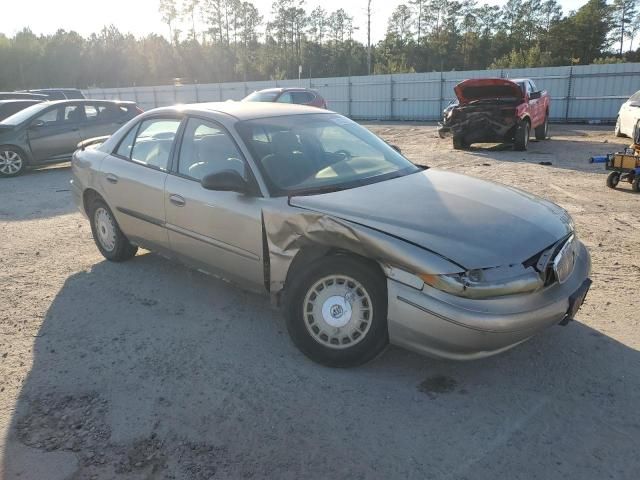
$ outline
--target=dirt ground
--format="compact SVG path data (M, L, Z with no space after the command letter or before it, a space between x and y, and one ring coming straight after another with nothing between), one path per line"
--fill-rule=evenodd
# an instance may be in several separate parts
M367 126L418 162L512 185L555 201L572 213L578 232L593 254L593 287L575 323L551 328L528 342L498 357L466 363L432 360L393 347L373 362L357 369L333 370L310 363L289 341L280 312L271 309L268 299L247 293L146 252L123 264L105 262L94 246L88 223L71 205L68 166L50 168L0 182L0 477L4 479L302 479L630 479L640 479L640 317L637 290L640 283L640 197L625 184L616 191L606 188L603 165L590 165L587 158L623 147L629 140L615 139L609 127L551 125L551 140L531 143L529 152L514 152L499 144L462 152L452 150L451 141L438 139L433 125L372 123Z

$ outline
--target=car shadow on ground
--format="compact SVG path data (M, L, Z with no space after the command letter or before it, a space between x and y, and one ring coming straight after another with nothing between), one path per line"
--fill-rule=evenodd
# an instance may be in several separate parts
M21 386L4 451L2 478L125 478L291 478L406 478L415 479L576 478L636 478L640 463L636 450L640 434L638 403L640 396L640 352L578 322L550 329L510 352L486 360L462 363L433 360L394 348L363 367L346 370L324 368L309 361L290 344L280 313L271 308L267 300L147 253L123 264L104 262L68 278L51 304L33 344L33 366Z
M0 178L0 221L18 221L52 217L67 214L76 211L71 196L71 171L69 163L44 168L29 170L17 177L5 178ZM11 210L7 205L12 205Z

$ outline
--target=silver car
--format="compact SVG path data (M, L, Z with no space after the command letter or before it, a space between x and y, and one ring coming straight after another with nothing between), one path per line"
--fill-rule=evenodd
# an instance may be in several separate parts
M566 211L552 203L519 190L449 172L416 166L373 133L341 115L304 106L227 102L156 109L135 118L102 144L77 151L73 157L73 192L79 208L88 216L98 250L110 261L123 261L133 258L140 246L271 297L286 313L287 328L293 341L309 358L329 366L356 366L378 355L389 342L425 354L448 359L476 359L501 352L523 342L546 327L572 319L589 289L590 257Z

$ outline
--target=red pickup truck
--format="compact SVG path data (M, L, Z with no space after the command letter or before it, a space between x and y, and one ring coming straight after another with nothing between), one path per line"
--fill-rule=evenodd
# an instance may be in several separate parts
M492 142L500 142L513 143L515 150L527 150L531 130L534 130L536 139L541 140L547 139L550 98L547 92L538 90L533 81L529 79L482 78L465 80L454 87L458 102L455 107L447 109L439 133L443 136L450 133L453 137L453 147L458 149L466 148L473 143Z

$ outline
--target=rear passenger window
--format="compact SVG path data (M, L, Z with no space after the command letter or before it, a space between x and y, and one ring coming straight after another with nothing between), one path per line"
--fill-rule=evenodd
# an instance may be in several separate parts
M175 138L176 133L181 123L180 119L151 119L141 123L136 136L132 143L130 139L131 132L127 135L118 148L118 154L129 158L133 161L138 163L163 170L167 170L172 146ZM130 155L126 154L130 151Z
M314 98L315 97L311 94L307 92L291 92L291 96L294 104L307 104L312 102Z
M228 133L214 123L199 119L190 118L185 129L179 157L178 173L199 181L207 175L225 170L235 170L244 177L245 173L244 162L235 144Z
M137 131L137 124L136 127L132 128L129 132L121 142L115 154L122 157L129 159L131 158L131 152Z
M180 125L180 120L174 119L155 119L142 122L133 146L131 154L131 160L140 163L163 170L167 170L170 153L175 137L177 131Z

